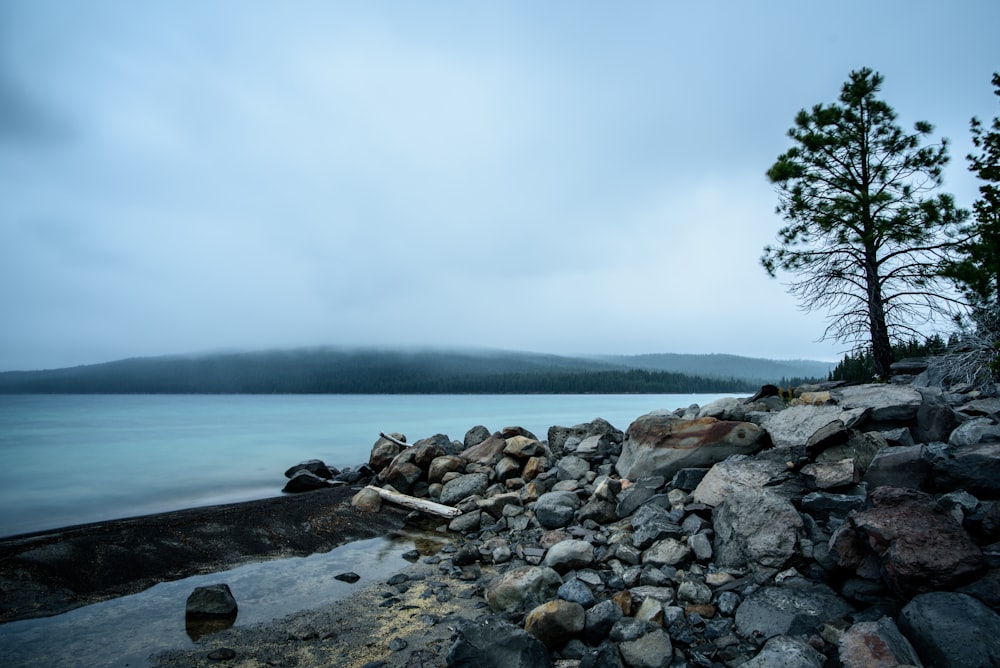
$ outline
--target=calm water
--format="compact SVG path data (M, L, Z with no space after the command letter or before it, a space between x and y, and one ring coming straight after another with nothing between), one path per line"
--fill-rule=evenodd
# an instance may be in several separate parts
M633 419L652 410L705 404L726 394L704 395L472 395L450 396L256 395L0 395L0 536L156 512L280 495L287 467L314 457L340 468L364 463L380 431L404 433L410 442L440 433L461 441L469 428L481 424L493 431L518 424L545 440L550 425L570 426L602 417L624 431Z

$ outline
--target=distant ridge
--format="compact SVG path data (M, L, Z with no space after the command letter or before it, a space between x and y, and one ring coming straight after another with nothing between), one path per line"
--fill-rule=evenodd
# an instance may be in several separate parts
M783 384L811 379L825 379L831 365L818 362L779 362L727 355L661 355L578 357L494 350L374 349L302 348L298 349L133 358L98 364L39 371L15 371L0 373L0 393L176 393L236 394L303 393L369 394L648 393L752 392L765 383Z

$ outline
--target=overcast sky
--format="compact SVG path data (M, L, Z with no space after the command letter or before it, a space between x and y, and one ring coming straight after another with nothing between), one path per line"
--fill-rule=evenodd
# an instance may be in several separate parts
M782 224L765 171L790 144L786 134L798 109L835 100L850 71L867 65L885 75L883 94L905 127L926 119L953 144L944 188L968 208L978 185L967 171L969 117L998 115L989 77L1000 68L1000 2L982 1L700 2L280 2L7 0L0 13L0 370L60 367L144 355L308 345L467 346L559 353L729 353L777 359L839 359L846 345L822 341L825 314L803 314L784 288L789 276L769 279L758 261Z

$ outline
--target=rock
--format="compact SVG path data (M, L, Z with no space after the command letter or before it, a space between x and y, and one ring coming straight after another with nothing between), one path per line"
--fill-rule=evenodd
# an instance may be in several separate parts
M569 438L576 438L582 441L590 436L599 435L607 435L612 442L621 443L624 437L623 433L605 420L598 418L591 422L576 425L572 427L553 426L548 429L547 438L549 447L557 456L562 454L564 445Z
M318 459L312 459L300 463L288 469L284 474L286 478L291 478L298 470L305 470L327 480L334 478L340 472L327 466L324 462Z
M949 516L937 511L930 496L914 490L886 487L881 487L871 493L870 498L873 508L857 513L849 518L850 525L863 537L874 554L879 558L886 583L894 593L907 598L915 594L932 590L953 588L972 580L984 570L985 564L982 552L962 527Z
M596 496L588 501L576 514L578 521L582 522L590 520L602 525L611 523L618 519L617 514L617 506L614 502L598 499Z
M924 400L917 413L917 422L914 435L918 442L926 443L946 441L959 422L959 418L944 397L940 388L917 388Z
M788 467L779 462L753 459L745 456L735 456L713 466L698 485L692 495L695 502L713 506L719 505L726 497L739 490L759 489L774 484L788 476Z
M351 584L358 582L360 580L360 576L356 573L349 571L334 576L334 579L345 582Z
M802 498L801 505L802 510L818 521L827 524L833 517L842 522L848 516L850 512L862 509L866 500L866 496L849 494L839 494L828 492L813 492Z
M492 435L487 439L462 451L459 456L469 461L492 466L496 464L503 456L503 452L507 445L507 441L500 433Z
M546 668L552 666L552 661L544 644L535 637L500 617L487 617L474 621L464 622L457 627L454 642L447 653L445 665L449 668Z
M670 637L663 629L657 628L646 633L637 639L624 641L619 644L619 650L625 665L631 668L665 668L671 664L673 655L673 649Z
M923 398L917 390L908 386L880 384L868 384L842 387L832 392L840 407L847 410L859 408L870 410L869 419L875 422L886 423L907 422L916 420L918 410L923 402Z
M802 638L783 635L779 635L771 638L767 641L761 651L753 658L742 664L743 668L817 668L821 668L825 665L826 657Z
M769 492L760 490L747 490L733 493L714 509L712 517L716 534L713 545L716 561L720 566L736 568L783 568L797 552L799 537L804 528L802 519L790 502Z
M780 411L752 415L751 418L766 430L774 447L802 447L819 431L836 421L846 425L858 420L863 411L856 413L846 413L838 406L792 406Z
M546 455L545 449L539 441L522 436L516 436L506 440L506 445L503 451L505 455L513 457L520 460L525 460L531 457Z
M423 474L422 470L414 463L409 461L398 461L398 457L385 469L380 474L380 480L402 494L410 494L414 486Z
M803 467L801 473L808 478L814 487L822 490L853 485L860 481L860 471L857 466L855 460L851 458L834 461L812 463Z
M325 479L307 470L303 469L295 472L282 489L283 492L290 493L301 493L329 487L330 483Z
M620 606L610 599L601 601L586 611L584 633L584 640L594 646L606 639L614 626L624 615Z
M575 493L564 491L546 492L540 496L535 504L535 516L541 526L547 529L555 529L567 526L573 521L575 512L580 506L580 499Z
M657 505L648 504L642 506L633 515L630 521L633 531L633 544L642 551L656 541L669 537L680 538L683 534L681 527L674 522L671 513Z
M933 592L917 595L903 608L899 617L900 630L904 633L916 649L925 664L937 668L956 668L991 667L1000 665L1000 615L968 595L951 592Z
M578 579L571 579L561 585L557 592L558 598L580 604L585 609L595 606L596 598L591 590L588 586Z
M926 445L914 445L910 446L889 447L879 450L875 455L864 474L863 481L867 484L869 489L885 486L919 489L927 479L931 469L931 465L926 456Z
M382 501L381 497L377 491L367 488L363 488L356 493L353 497L351 503L353 507L363 512L377 512L381 509Z
M735 619L736 626L740 633L747 636L759 634L767 638L782 635L808 635L814 633L823 622L845 616L852 611L851 607L825 586L816 584L797 586L769 586L758 589L745 598L736 610Z
M581 660L578 668L624 668L619 650L615 644L606 641L596 648L589 651Z
M590 566L594 560L594 547L588 541L571 539L561 541L550 548L546 554L542 564L562 573L573 570Z
M828 448L816 456L817 463L827 463L849 459L853 461L856 469L861 473L866 471L871 462L879 451L889 446L881 432L869 432L863 433L851 430L847 442Z
M836 419L821 427L814 432L805 443L807 456L814 457L829 448L845 443L849 437L849 431L842 420Z
M522 468L520 461L508 455L504 455L494 467L497 482L506 482L507 480L520 477Z
M503 515L505 507L512 506L521 506L521 501L520 496L515 492L509 492L507 493L495 494L477 502L477 507L487 513L495 519L499 519Z
M608 434L596 434L583 439L577 447L575 451L576 456L580 457L588 461L600 461L612 455L616 455L620 454L620 441L614 441Z
M456 477L443 485L439 502L446 505L455 505L464 499L470 496L483 494L489 486L489 479L487 475L482 473L471 473Z
M385 438L380 437L373 446L370 454L369 463L370 468L376 473L380 472L389 465L394 458L403 451L403 447ZM388 434L400 442L405 442L405 436L397 433Z
M562 580L557 572L551 568L543 566L527 566L510 570L492 581L486 587L485 592L486 600L493 611L507 613L533 608L555 597Z
M710 466L734 454L751 454L766 444L766 433L758 426L748 422L722 421L710 417L686 421L654 412L640 417L629 426L616 470L624 478L634 480L640 477L658 475L670 478L681 469Z
M743 400L735 397L723 397L702 407L699 411L697 417L700 418L709 417L729 421L743 421L746 416L746 407Z
M478 531L480 527L481 523L482 512L478 510L466 512L456 517L449 522L448 529L451 531L462 533Z
M220 617L227 618L236 616L238 612L237 603L227 583L196 587L186 601L185 615L189 617Z
M926 448L925 453L931 468L930 478L934 490L949 491L960 488L983 498L1000 498L1000 442L988 442L964 443L965 437L955 439L960 444L931 444Z
M656 542L652 545L643 553L642 560L642 565L650 565L656 567L677 565L687 559L691 553L691 548L685 543L679 540L672 538L666 538Z
M467 461L458 456L452 455L445 455L434 458L430 463L427 470L427 476L428 482L432 484L441 482L446 474L452 472L459 472L463 471Z
M701 561L710 561L714 554L711 540L705 533L697 533L699 534L690 535L687 540L688 545L694 554L696 560Z
M477 445L490 438L491 434L490 430L486 427L482 425L478 425L469 429L464 436L463 443L464 448L467 449Z
M426 470L435 458L448 454L447 450L451 448L451 444L447 436L443 434L437 434L435 436L420 440L415 443L408 449L410 453L411 461L421 469Z
M583 631L585 622L585 610L579 603L558 599L541 604L526 614L524 626L525 631L538 638L550 649L558 649L570 639L578 635Z
M838 655L843 668L892 668L902 665L921 665L920 659L912 645L901 633L891 618L883 617L876 621L866 621L853 624L841 637L838 642Z
M671 480L670 486L675 489L690 491L694 490L703 479L710 469L706 468L685 468L678 471Z
M585 474L590 471L590 464L585 460L579 457L572 455L562 457L556 464L555 468L558 480L562 481L569 480L581 480Z
M624 518L633 514L640 506L644 504L664 486L666 481L663 476L642 477L627 488L622 490L618 497L616 513L619 518Z

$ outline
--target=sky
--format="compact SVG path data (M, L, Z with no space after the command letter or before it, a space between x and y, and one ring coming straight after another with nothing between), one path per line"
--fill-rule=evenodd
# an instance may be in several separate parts
M885 76L882 94L907 129L924 119L952 143L943 189L968 209L978 188L964 157L971 149L969 118L999 115L989 78L1000 69L1000 3L987 1L697 2L338 2L9 0L0 4L0 370L55 368L137 356L319 345L477 347L562 354L723 353L778 359L838 360L850 344L822 340L828 313L804 313L786 288L791 276L768 277L758 260L782 225L765 171L791 144L786 134L798 109L835 101L850 71L869 66Z

